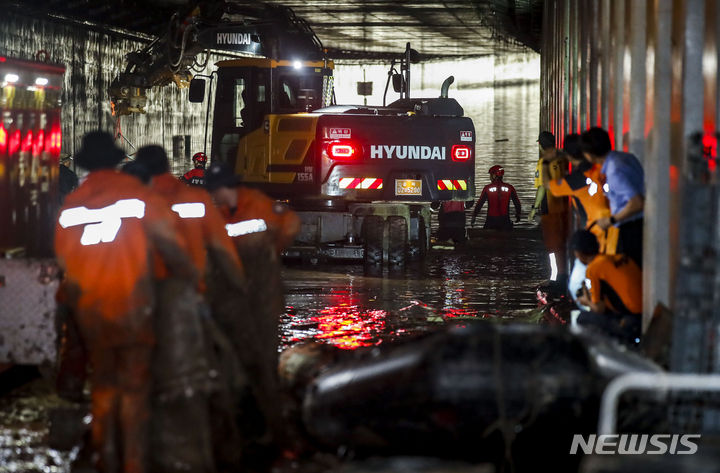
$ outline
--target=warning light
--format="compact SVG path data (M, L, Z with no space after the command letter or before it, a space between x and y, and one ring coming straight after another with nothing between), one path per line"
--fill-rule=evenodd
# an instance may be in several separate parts
M19 77L17 74L9 73L5 75L4 80L5 82L10 83L14 83L18 82L19 78Z
M61 130L58 128L54 128L49 134L46 138L45 143L45 150L53 156L58 156L60 152L61 148L62 141L61 136Z
M351 143L345 142L334 142L329 144L327 148L328 154L332 159L339 160L351 160L357 157L357 150L355 146Z
M37 136L33 145L33 149L32 152L33 156L37 156L43 151L45 134L43 130L39 130Z
M10 134L8 143L8 153L11 157L19 150L20 146L20 140L21 136L19 130L16 130Z
M42 77L38 77L37 79L36 77L35 84L37 86L46 86L49 82L47 78Z
M22 142L21 146L21 150L22 152L26 152L31 151L33 143L33 134L31 130L29 130L25 136Z
M451 151L452 161L467 161L471 156L471 151L469 147L464 145L454 145Z

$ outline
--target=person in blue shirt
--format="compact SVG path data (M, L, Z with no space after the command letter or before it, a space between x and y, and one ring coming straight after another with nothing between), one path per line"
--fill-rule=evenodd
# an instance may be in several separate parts
M635 155L618 151L612 150L609 135L603 128L593 127L584 132L581 136L583 151L588 159L602 166L601 172L605 177L603 190L609 200L611 215L597 220L597 225L603 229L607 229L613 225L618 226L619 234L616 253L626 254L642 268L643 214L645 193L644 172L641 164Z

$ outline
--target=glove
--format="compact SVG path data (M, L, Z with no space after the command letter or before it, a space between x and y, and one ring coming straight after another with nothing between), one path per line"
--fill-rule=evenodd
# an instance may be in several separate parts
M532 207L530 212L528 215L528 221L531 223L533 223L535 218L536 212L536 211L535 207Z

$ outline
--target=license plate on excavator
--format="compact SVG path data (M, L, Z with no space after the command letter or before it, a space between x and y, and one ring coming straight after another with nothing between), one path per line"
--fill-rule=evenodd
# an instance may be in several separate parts
M422 195L422 180L404 179L395 179L395 196L412 195Z

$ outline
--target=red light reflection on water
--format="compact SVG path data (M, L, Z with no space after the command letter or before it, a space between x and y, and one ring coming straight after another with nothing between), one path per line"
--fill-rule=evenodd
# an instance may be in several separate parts
M458 318L479 318L483 319L496 317L496 315L491 314L487 313L483 313L476 310L467 309L461 308L443 308L442 311L442 316L447 319Z
M317 327L318 333L313 338L326 341L342 349L354 349L360 347L376 345L382 342L377 337L385 328L387 314L386 310L375 310L361 309L356 305L340 304L319 310L318 315L310 317L310 321L318 323Z

